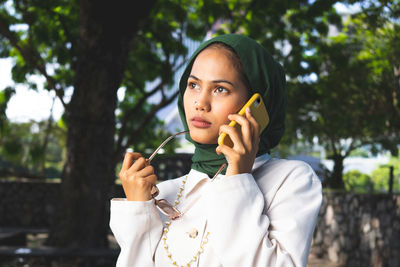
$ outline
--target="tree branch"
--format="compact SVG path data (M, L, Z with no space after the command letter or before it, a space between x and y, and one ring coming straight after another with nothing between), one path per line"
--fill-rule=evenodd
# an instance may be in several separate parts
M152 119L158 111L169 104L178 96L179 92L179 90L178 90L169 98L163 98L158 104L154 106L151 110L141 121L141 122L130 136L132 137L130 137L125 145L120 145L117 149L115 155L116 162L120 161L122 156L122 152L126 150L133 142L135 137L139 135L140 135L148 121Z
M16 48L27 63L40 72L44 76L48 83L50 88L48 89L54 90L57 96L60 100L64 108L66 108L66 105L63 99L63 90L57 87L55 80L47 73L45 66L42 59L37 51L34 50L32 46L26 47L20 45L19 40L14 32L9 30L10 26L4 19L0 17L0 34L7 39L8 39L12 46Z
M143 106L148 98L157 92L161 89L163 85L163 81L159 81L161 82L150 91L143 95L137 103L132 109L128 110L125 112L121 122L122 125L119 131L118 138L116 144L116 150L119 151L124 137L125 136L127 124L130 120Z
M146 123L148 123L149 120L154 117L155 114L161 109L172 102L177 96L179 94L179 90L178 90L169 98L164 98L161 102L154 106L150 112L144 117L141 123L136 129L128 140L128 141L125 147L123 148L126 148L133 143L134 137L140 134Z
M70 52L71 50L73 55L74 53L75 47L76 45L74 39L75 41L75 39L71 33L71 32L68 27L64 16L63 16L59 13L55 12L51 9L50 8L46 8L47 12L57 17L61 25L61 27L65 33L65 36L67 40L71 45ZM74 62L71 63L74 64Z
M338 152L336 148L335 143L332 137L328 135L327 135L329 139L330 145L331 143L332 150L335 156L336 154L337 156Z
M52 130L53 126L53 114L55 99L55 97L53 97L52 103L50 111L50 115L48 119L47 124L45 131L45 135L43 141L42 148L43 154L43 158L41 161L41 172L44 177L45 175L45 168L46 156L46 152L50 137L50 134Z
M126 133L126 129L128 121L130 121L135 114L141 109L148 98L162 89L164 85L165 81L164 79L161 79L160 83L153 88L144 95L141 98L133 108L125 112L121 122L122 125L119 131L118 138L116 144L116 151L120 151L123 150L122 145L122 141ZM185 57L180 64L176 65L172 71L173 73L177 71L179 69L185 64L186 64L187 58L188 57ZM177 93L173 94L176 95Z

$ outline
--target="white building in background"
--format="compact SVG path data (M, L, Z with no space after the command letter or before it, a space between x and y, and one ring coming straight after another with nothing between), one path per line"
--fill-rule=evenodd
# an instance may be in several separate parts
M378 157L363 158L365 157L349 157L345 159L344 160L344 173L348 172L352 170L357 170L361 172L366 174L370 174L381 165L387 164L388 163L390 158L388 156L380 155L376 156ZM333 170L333 161L331 160L327 160L323 159L322 162L329 170Z

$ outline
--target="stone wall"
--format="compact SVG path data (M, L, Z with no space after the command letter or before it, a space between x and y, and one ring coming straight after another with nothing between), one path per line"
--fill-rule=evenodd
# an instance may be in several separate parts
M0 184L0 227L21 227L44 228L48 228L55 213L55 201L60 192L60 184L56 183L30 182L6 182L2 181Z
M47 183L32 179L24 179L24 182L9 182L4 180L0 180L0 227L6 227L45 228L49 228L56 214L57 204L56 202L60 193L60 183ZM173 156L162 154L157 155L152 162L159 180L161 181L170 179L184 175L190 170L192 153L180 153ZM116 197L125 197L122 187L116 184L109 193L109 199Z
M314 235L313 246L312 250L319 257L327 257L332 261L339 263L342 266L361 267L382 267L387 266L391 267L400 266L400 195L339 193L328 192L324 194L324 199L320 212L316 229Z

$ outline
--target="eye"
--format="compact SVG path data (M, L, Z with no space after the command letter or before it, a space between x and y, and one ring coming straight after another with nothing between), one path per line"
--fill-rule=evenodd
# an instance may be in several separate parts
M217 87L214 91L214 93L221 94L228 93L228 90L226 88L219 86L221 87Z
M188 82L188 88L192 89L196 89L200 87L195 83L193 82Z

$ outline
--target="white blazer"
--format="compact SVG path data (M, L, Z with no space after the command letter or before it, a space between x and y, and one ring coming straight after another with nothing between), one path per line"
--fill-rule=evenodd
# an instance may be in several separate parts
M309 165L303 161L276 159L271 159L267 154L256 158L252 172L231 176L218 175L213 182L203 173L192 169L186 176L162 182L157 185L161 193L156 199L166 198L172 205L178 199L177 208L185 214L180 218L173 221L158 211L153 200L144 202L121 199L112 199L110 225L112 231L121 249L117 262L118 267L190 266L209 267L223 266L227 267L306 266L313 234L322 200L322 189L320 180ZM187 179L180 197L176 196L185 179ZM169 221L169 226L164 230Z

